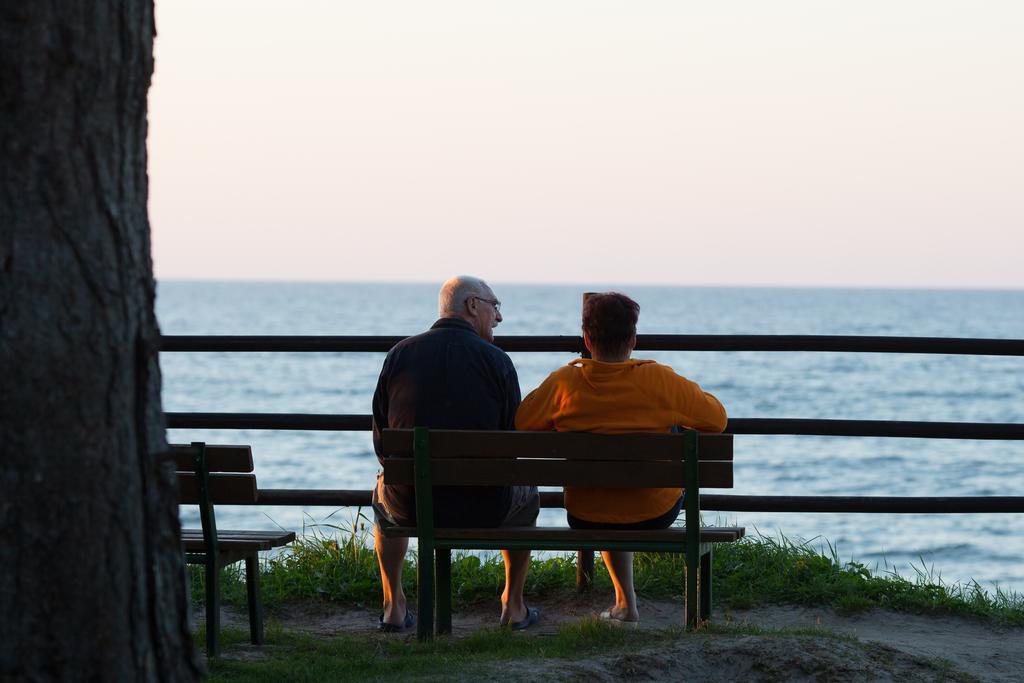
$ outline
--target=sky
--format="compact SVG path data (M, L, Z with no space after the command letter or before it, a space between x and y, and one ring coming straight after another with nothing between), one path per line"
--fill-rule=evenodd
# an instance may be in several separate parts
M498 282L791 286L1024 288L1024 4L1018 0L977 2L938 0L656 2L440 0L428 2L157 0L156 70L150 94L149 170L154 266L157 279L200 279L439 282L459 272Z

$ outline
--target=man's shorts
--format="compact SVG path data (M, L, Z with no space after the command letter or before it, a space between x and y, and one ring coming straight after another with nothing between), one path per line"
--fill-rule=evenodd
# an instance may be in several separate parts
M385 487L383 480L383 473L378 473L376 485L372 494L372 505L378 526L416 526L414 508L409 505L401 506L395 502L397 490L405 494L398 494L399 497L411 500L411 487ZM503 518L497 525L501 527L534 526L539 512L539 493L536 486L510 486L511 497L509 507ZM478 526L467 522L466 526Z

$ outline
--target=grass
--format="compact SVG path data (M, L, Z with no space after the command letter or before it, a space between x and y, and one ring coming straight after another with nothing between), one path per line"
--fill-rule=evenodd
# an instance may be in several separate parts
M857 612L878 607L915 612L965 615L1017 625L1024 625L1024 596L1000 591L990 594L977 583L946 583L930 572L915 568L915 577L911 580L891 571L875 575L862 563L840 561L835 547L828 543L829 553L814 550L808 543L794 543L783 537L777 539L759 536L726 547L715 557L716 595L734 609L762 603L789 603L810 606L830 606L846 612Z
M920 568L911 580L892 571L875 574L861 563L841 561L835 548L829 543L827 552L785 539L755 535L734 543L717 545L714 558L715 598L716 607L739 609L774 603L832 607L849 613L880 607L923 613L966 615L1014 625L1024 625L1024 596L998 591L991 595L975 582L949 584ZM287 551L263 561L260 584L266 606L311 599L360 607L380 605L381 595L377 562L367 531L371 524L359 512L351 524L322 523L309 525ZM501 590L505 576L501 559L495 555L458 554L452 561L453 599L456 607L493 599ZM641 596L682 601L684 562L681 555L641 553L635 558L635 585ZM575 558L558 556L532 559L525 593L539 599L570 593L575 587ZM245 604L243 565L237 564L222 571L222 593L225 603ZM611 592L611 583L601 561L596 562L595 590ZM403 576L407 595L415 599L415 566L410 558ZM190 567L193 597L200 603L203 597L201 568Z

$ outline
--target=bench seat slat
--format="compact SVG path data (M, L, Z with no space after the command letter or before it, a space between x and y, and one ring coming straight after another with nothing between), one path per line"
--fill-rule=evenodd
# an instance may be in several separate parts
M460 540L485 539L499 541L556 541L568 543L606 541L668 543L684 543L686 539L686 528L674 527L663 530L597 530L571 529L563 527L504 527L480 529L435 529L436 540ZM745 535L745 527L700 527L700 543L736 541ZM416 537L416 527L386 527L383 532L390 537Z
M221 553L244 550L249 551L266 551L281 545L286 545L286 543L282 543L275 545L268 541L246 540L237 540L227 539L222 541L218 540L218 548ZM193 541L184 541L183 544L186 553L206 553L205 543L201 539Z
M518 457L599 460L681 460L683 438L682 434L637 433L613 435L589 433L446 430L430 430L430 445L432 458L513 458ZM699 456L701 460L731 461L733 457L732 434L699 433ZM412 457L413 438L411 429L384 429L382 436L383 452L391 456Z
M292 542L295 534L291 534L273 534L261 536L222 536L218 535L218 542L236 542L240 543L245 542L268 543L274 544L274 547ZM202 544L203 540L201 534L196 536L183 536L182 540L190 543L194 541Z
M294 532L290 532L278 530L223 530L217 529L218 537L247 538L247 537L260 538L274 538L286 536L290 534L294 536ZM202 529L182 529L182 535L195 535L201 538L202 534Z
M221 553L232 550L240 550L244 549L248 550L261 551L269 550L275 547L270 541L263 541L251 539L246 540L230 539L218 540L218 548ZM206 553L205 545L202 539L183 540L183 545L186 552Z
M251 446L245 445L207 445L205 451L208 472L233 472L246 473L253 472L254 468ZM190 472L194 471L193 460L193 448L189 445L173 444L169 447L175 461L177 470Z
M513 459L453 459L431 461L432 479L435 485L521 485L623 488L658 487L682 487L684 482L683 465L678 462L624 462L620 468L598 467L596 463L585 461ZM700 462L699 479L701 488L731 488L733 484L733 471L732 462ZM383 468L387 484L415 484L413 459L392 457L385 459Z
M295 532L265 531L217 531L218 546L221 551L244 550L268 550L288 544L295 540ZM201 552L205 550L205 545L201 529L182 529L182 541L186 552Z

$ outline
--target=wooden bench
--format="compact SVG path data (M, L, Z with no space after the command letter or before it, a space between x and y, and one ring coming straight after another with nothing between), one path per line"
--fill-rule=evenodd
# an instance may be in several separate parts
M205 565L207 657L214 657L220 654L220 606L219 569L239 561L245 560L247 597L251 643L259 645L264 643L264 627L259 588L258 552L286 545L295 539L295 532L230 530L217 530L214 504L254 504L259 501L250 446L209 446L198 441L189 445L171 445L171 452L176 463L181 504L198 504L202 529L182 529L182 539L187 564Z
M686 553L685 618L688 629L711 617L712 544L736 541L744 535L743 527L700 527L699 491L703 488L729 488L733 487L732 435L696 433L603 435L587 433L437 430L417 429L384 429L382 436L385 484L415 484L417 527L390 527L383 530L386 536L418 538L418 638L427 639L438 633L451 633L451 550L457 549L606 550ZM684 504L685 527L662 530L575 530L563 527L463 528L437 529L433 523L432 489L433 485L522 485L630 488L682 486L687 492Z

